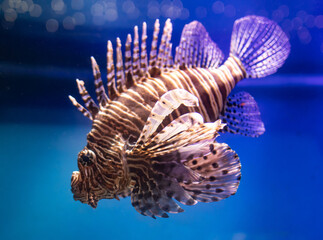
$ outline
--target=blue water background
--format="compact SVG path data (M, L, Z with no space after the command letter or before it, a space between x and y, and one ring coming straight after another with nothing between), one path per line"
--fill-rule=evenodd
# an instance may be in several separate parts
M107 22L99 27L89 22L72 30L62 28L63 15L58 15L49 10L51 4L39 1L44 13L37 19L21 13L12 27L2 23L0 43L0 177L0 239L157 239L254 240L284 240L323 239L323 203L323 183L322 179L323 165L323 132L322 123L323 113L322 28L314 27L308 29L312 39L308 43L300 37L297 29L290 31L292 51L285 65L274 75L261 79L243 80L234 91L248 91L258 103L266 129L266 133L257 139L227 134L221 135L218 140L226 143L239 154L242 165L242 179L237 194L221 202L205 204L200 203L195 206L182 206L186 212L179 214L171 214L169 219L153 219L139 215L131 205L130 199L100 201L97 210L74 200L70 191L71 172L77 170L77 155L86 143L86 136L92 125L71 105L66 95L78 96L74 81L76 77L86 80L89 91L93 93L89 56L94 55L103 67L105 63L106 40L120 36L123 40L135 24L147 21L151 35L153 20L147 17L142 10L139 17L131 20L119 17L119 21ZM299 15L299 11L306 11L307 15L319 16L322 12L320 1L273 1L267 2L247 0L243 3L236 1L222 1L226 5L236 6L236 14L232 17L212 13L212 1L182 1L184 6L191 14L186 20L174 19L174 43L178 42L183 25L194 19L201 21L224 52L228 53L231 30L234 20L250 13L256 14L265 9L271 18L274 11L284 4L289 7L289 18L293 19ZM57 18L61 27L54 33L47 33L45 23L48 18ZM141 9L148 5L148 1L141 1L135 4ZM207 9L206 16L197 11L198 6ZM66 1L67 10L64 16L69 14L70 2ZM86 5L81 11L88 15ZM122 8L122 4L117 3L117 9ZM160 16L162 22L167 18Z

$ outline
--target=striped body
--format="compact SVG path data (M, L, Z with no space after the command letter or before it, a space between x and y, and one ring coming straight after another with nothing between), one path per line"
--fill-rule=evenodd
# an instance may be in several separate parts
M124 139L129 139L130 142L135 142L140 134L152 108L156 102L162 95L170 90L177 89L184 89L196 96L199 100L199 107L189 108L183 106L173 112L168 122L166 121L165 125L186 112L199 112L207 122L213 122L217 120L222 111L227 97L238 82L245 77L245 73L238 58L230 57L222 66L217 69L193 68L184 68L167 72L155 78L145 78L134 86L119 95L120 96L106 105L105 107L101 107L98 117L94 120L92 129L89 134L96 142L101 136L108 135L112 130L116 130L121 133Z

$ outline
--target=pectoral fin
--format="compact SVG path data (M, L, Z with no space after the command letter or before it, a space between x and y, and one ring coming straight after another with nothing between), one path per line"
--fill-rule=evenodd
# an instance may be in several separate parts
M227 125L224 129L225 132L229 132L231 133L244 135L246 136L257 137L261 135L265 132L264 124L261 119L259 109L257 104L253 97L248 93L244 92L240 92L229 97L226 103L223 114L219 118Z

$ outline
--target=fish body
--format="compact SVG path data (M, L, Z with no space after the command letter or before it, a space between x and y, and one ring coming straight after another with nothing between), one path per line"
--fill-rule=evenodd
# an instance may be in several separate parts
M71 184L75 199L95 207L100 199L131 196L132 204L141 214L153 217L168 217L167 212L175 213L184 211L173 199L187 205L192 205L198 202L214 202L228 197L236 193L241 177L239 156L226 144L215 141L219 132L230 132L254 137L262 134L265 129L260 117L258 106L250 94L242 92L231 96L230 93L238 82L247 77L263 77L275 72L284 62L290 51L289 41L277 24L263 17L249 16L235 21L231 42L230 57L221 65L224 56L221 51L211 39L202 24L196 21L184 26L180 42L173 59L171 39L172 27L170 20L166 20L158 51L157 46L159 30L159 20L155 24L149 60L146 48L146 23L143 24L140 55L138 27L134 28L133 50L131 54L132 37L128 35L125 47L125 57L121 56L121 40L117 38L116 61L114 64L112 43L108 41L107 68L108 92L104 88L99 68L94 58L91 58L98 105L94 101L85 89L83 81L77 80L78 88L86 107L81 106L73 97L69 97L74 105L87 117L93 121L92 128L87 137L87 146L79 153L78 160L79 171L73 172Z

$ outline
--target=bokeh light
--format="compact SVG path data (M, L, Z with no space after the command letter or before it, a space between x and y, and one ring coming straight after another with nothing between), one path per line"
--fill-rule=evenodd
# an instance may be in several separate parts
M322 27L323 29L323 15L318 15L320 16L316 16L314 22L316 27L321 29Z
M73 14L73 17L75 21L75 25L81 25L85 24L86 20L86 19L85 15L81 12L77 12Z
M64 13L65 15L66 10L66 6L63 0L52 0L51 3L51 7L53 11L57 14L63 15Z
M59 24L57 20L55 19L50 19L46 21L46 29L47 31L52 33L57 31L59 26Z
M217 1L213 3L212 8L213 12L216 14L220 14L224 12L224 6L223 2L219 1Z
M148 5L148 9L147 14L149 18L154 19L159 18L161 14L159 2L158 4L158 1L152 0L154 1L150 1Z
M220 0L212 1L208 4L199 4L197 1L195 7L183 0L151 0L146 2L131 0L94 0L90 1L80 0L53 0L47 1L25 0L3 0L0 4L0 12L2 17L1 26L5 29L10 29L14 26L16 21L21 18L25 19L29 16L36 18L45 25L48 32L56 32L60 24L63 30L71 31L82 26L104 26L110 23L126 24L130 21L140 18L147 18L151 19L166 18L185 20L192 20L196 19L202 22L207 18L223 18L234 19L243 15L249 15L253 14L267 17L279 23L288 36L298 39L301 43L306 44L310 43L314 37L312 31L323 28L323 15L319 15L307 12L306 10L284 4L276 5L274 9L248 7L243 10L236 2L231 2Z
M31 17L40 17L42 13L42 8L41 6L37 4L32 4L34 5L31 5L29 9L29 13Z
M17 13L14 9L10 8L8 9L6 9L4 13L4 17L7 22L13 22L15 21L17 17Z
M75 22L74 18L70 17L72 16L68 16L64 18L63 23L63 27L68 30L73 30L75 27Z

